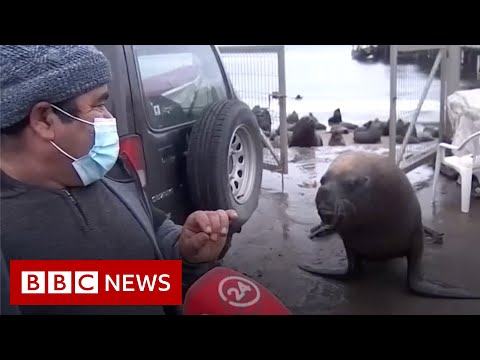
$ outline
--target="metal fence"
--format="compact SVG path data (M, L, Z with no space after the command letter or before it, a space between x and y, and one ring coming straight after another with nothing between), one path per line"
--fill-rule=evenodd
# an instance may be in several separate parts
M449 137L450 127L446 117L445 105L447 95L458 89L462 54L461 45L390 45L390 72L391 76L390 97L390 156L399 166L407 172L428 161L434 156L439 141ZM288 174L288 149L286 116L285 51L284 46L218 46L226 68L238 96L252 108L258 106L268 109L272 119L272 133L279 129L281 146L274 148L269 140L262 134L264 142L264 168ZM407 135L397 139L396 124L399 119L410 125ZM424 130L434 127L435 137L427 141L426 136L433 134ZM414 128L417 133L416 139L410 139ZM419 75L418 68L422 70Z
M431 126L438 127L439 137L433 141L417 144L407 144L407 136L401 144L397 144L395 137L390 137L390 155L402 169L408 171L430 160L434 156L439 141L450 141L453 135L453 130L446 111L446 104L447 96L460 89L462 74L467 77L480 79L480 45L390 45L391 82L390 95L390 117L396 120L401 119L414 125L420 133L425 126ZM419 67L424 72L424 76L413 75L418 71L412 71L412 67ZM390 134L395 134L395 126L391 123ZM471 85L467 84L467 88L472 86L477 87L479 83Z
M445 129L445 104L447 89L446 85L447 67L446 45L391 45L390 52L391 79L390 98L390 119L394 120L390 124L390 156L403 170L407 172L432 159L435 154L438 143L443 137ZM406 136L398 136L396 123L400 120L410 124ZM425 139L432 133L427 131L433 128L439 134L428 141ZM422 70L419 75L418 68Z
M286 99L285 54L284 46L218 46L229 77L232 82L238 97L252 108L259 106L268 110L272 121L271 133L279 130L280 142L280 147L274 148L268 137L261 132L264 142L264 168L286 174L288 173L288 150L286 116Z

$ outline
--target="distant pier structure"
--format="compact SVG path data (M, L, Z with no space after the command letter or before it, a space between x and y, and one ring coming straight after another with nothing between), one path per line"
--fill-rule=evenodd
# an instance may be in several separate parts
M390 45L352 45L351 55L354 60L365 62L373 62L380 61L388 64L390 61ZM461 45L461 59L462 75L469 78L475 78L480 81L480 45ZM398 63L409 63L416 64L427 67L431 67L435 60L437 52L436 50L424 51L399 53Z
M480 78L480 45L464 45L462 49L462 56L461 60L462 64L462 71L470 75L475 75L478 81Z
M389 49L390 45L352 45L352 49L351 53L353 59L360 61L377 61L388 58L389 54Z

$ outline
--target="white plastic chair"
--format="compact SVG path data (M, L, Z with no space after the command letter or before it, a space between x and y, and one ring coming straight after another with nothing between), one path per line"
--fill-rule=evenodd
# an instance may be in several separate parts
M445 143L440 143L438 146L437 151L433 185L433 191L432 202L435 202L438 180L440 172L440 168L442 164L455 170L460 174L461 184L461 211L464 213L468 213L470 209L471 188L473 172L480 171L480 130L467 138L458 146ZM454 151L462 151L470 142L472 146L468 154L460 156L456 156L456 155L445 157L445 149L450 149Z

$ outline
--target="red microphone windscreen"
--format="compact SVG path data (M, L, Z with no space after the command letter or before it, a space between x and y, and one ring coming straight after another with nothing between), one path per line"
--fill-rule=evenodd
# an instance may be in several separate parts
M189 289L186 294L183 307L183 315L291 315L291 312L283 305L279 299L259 283L239 272L223 267L215 267L197 280Z

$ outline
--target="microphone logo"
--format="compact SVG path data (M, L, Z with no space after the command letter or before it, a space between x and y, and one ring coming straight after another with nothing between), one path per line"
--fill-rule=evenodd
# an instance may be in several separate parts
M245 278L237 276L229 276L221 280L218 286L218 292L221 299L233 307L244 308L254 305L260 300L260 292L258 286L253 282Z

